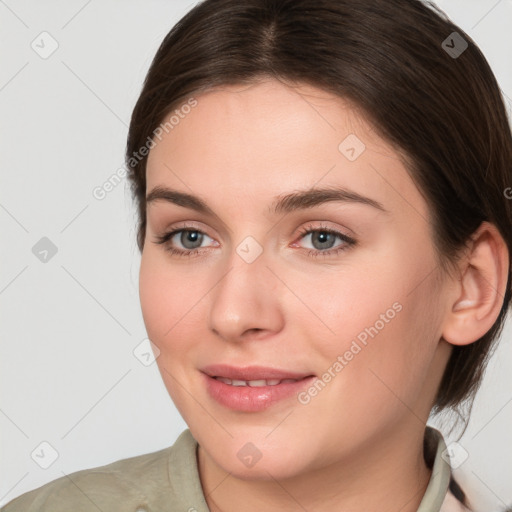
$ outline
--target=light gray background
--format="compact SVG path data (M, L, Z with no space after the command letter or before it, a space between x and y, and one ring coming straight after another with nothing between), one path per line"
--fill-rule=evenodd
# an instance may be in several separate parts
M125 179L101 201L92 192L122 167L127 126L144 77L156 49L167 32L194 4L188 1L96 0L50 1L0 0L2 63L0 68L1 150L0 226L2 235L0 276L1 388L0 418L1 442L0 504L65 474L163 448L173 443L186 426L167 394L155 363L146 366L132 353L146 339L138 295L138 273L140 258L135 240L135 211ZM460 481L473 489L468 493L479 510L500 510L512 501L512 388L511 327L508 321L500 347L492 359L467 432L453 448L469 456L456 472ZM437 3L476 41L488 59L509 102L512 95L512 0L444 0ZM48 237L59 251L44 264L31 251L42 237ZM31 47L32 42L48 52L52 40L39 35L46 30L59 45L54 53L44 60ZM46 470L39 466L51 463L53 451L41 442L48 442L59 456ZM432 423L447 433L449 429L437 420ZM456 438L456 433L446 438L448 443Z

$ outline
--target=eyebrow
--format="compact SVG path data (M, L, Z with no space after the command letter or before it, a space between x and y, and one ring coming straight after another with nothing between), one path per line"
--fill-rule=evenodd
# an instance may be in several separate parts
M277 214L312 208L328 202L346 202L363 204L377 209L385 213L390 213L381 203L374 199L362 195L356 192L344 188L334 187L329 187L325 188L314 188L293 192L276 198L269 209L270 213ZM149 204L161 200L205 214L217 217L211 208L201 198L163 186L155 186L146 197L146 203Z

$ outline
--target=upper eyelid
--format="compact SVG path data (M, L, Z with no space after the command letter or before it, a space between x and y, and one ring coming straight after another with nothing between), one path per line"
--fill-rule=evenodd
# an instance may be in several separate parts
M334 226L324 225L327 221L314 220L302 223L298 234L302 235L309 231L319 231L323 230L330 231L335 231L350 237L352 235L344 233L342 228L332 227ZM182 231L198 231L212 238L207 231L200 226L193 224L197 221L182 221L177 225L163 229L167 233ZM322 225L315 226L312 224L317 221ZM347 227L346 230L352 232ZM197 224L201 224L199 221Z

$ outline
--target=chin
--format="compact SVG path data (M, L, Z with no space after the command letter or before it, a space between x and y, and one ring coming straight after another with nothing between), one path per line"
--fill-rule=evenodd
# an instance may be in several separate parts
M297 475L305 463L305 455L304 450L281 442L277 438L273 444L267 440L259 443L257 439L250 441L251 436L240 435L223 443L208 442L200 444L204 450L222 470L241 480L261 480L286 479ZM267 429L265 435L269 434Z

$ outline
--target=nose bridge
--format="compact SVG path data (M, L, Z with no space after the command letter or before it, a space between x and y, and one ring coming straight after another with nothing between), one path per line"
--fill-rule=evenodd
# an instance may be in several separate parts
M258 291L257 284L263 285L271 273L267 267L270 262L270 254L264 249L262 240L261 244L253 235L246 235L238 243L233 245L227 259L226 265L228 272L219 284L218 288L224 291L229 291L230 295L240 293L246 296Z
M267 267L269 259L262 246L252 237L246 237L234 248L228 260L227 270L212 291L210 310L210 328L223 338L237 341L247 330L255 329L264 330L279 330L282 317L277 295L273 293L275 286L273 273Z

